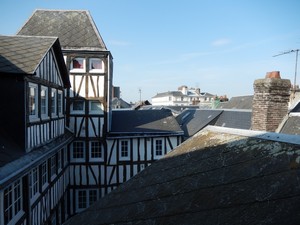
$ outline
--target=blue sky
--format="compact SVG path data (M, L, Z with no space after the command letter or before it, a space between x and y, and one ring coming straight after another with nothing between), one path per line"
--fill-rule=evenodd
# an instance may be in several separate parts
M300 1L296 0L71 0L1 0L0 29L0 35L14 35L32 14L35 9L80 9L89 10L107 47L111 52L114 58L114 86L121 86L121 97L128 102L134 102L140 100L139 89L143 100L149 100L158 93L175 90L182 85L190 87L199 87L201 91L219 95L227 94L229 98L236 96L253 95L253 83L255 79L264 78L266 73L272 71L280 71L282 78L294 81L295 69L295 53L288 54L276 57L271 56L290 50L300 48ZM300 77L298 68L297 84L299 84Z

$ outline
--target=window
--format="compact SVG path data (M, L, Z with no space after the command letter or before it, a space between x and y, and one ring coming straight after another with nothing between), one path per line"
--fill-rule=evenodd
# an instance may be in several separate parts
M62 167L61 163L62 165L62 163L61 159L62 161L61 155L61 151L58 151L57 156L57 166L59 171Z
M21 181L19 180L14 183L14 184L10 186L6 189L4 191L4 223L7 224L22 210L22 191L21 193L22 188Z
M40 91L41 99L41 114L42 118L44 118L48 116L48 91L47 87L41 86L41 93Z
M73 58L71 62L71 72L85 72L85 59L83 58Z
M38 118L38 90L37 92L38 88L37 85L32 83L29 83L29 99L28 103L29 111L29 117L30 119L34 119Z
M103 104L102 106L101 102L97 101L90 101L90 111L99 112L99 113L103 113Z
M93 203L97 201L98 196L97 195L97 190L89 190L89 206L93 204Z
M29 175L29 179L30 193L30 198L33 198L39 191L38 173L38 169L36 168L34 168Z
M84 157L84 142L79 141L75 141L74 143L73 141L73 159L83 159Z
M91 153L91 158L102 158L102 154L101 143L97 141L92 141L91 144L91 150L90 155Z
M104 64L102 59L96 58L90 58L89 61L89 72L92 73L103 73L104 71Z
M52 116L56 116L57 112L56 109L57 111L56 98L56 89L52 89L51 92L51 112Z
M47 167L47 161L46 161L42 163L41 168L42 186L43 186L48 183L48 177L47 170L48 172Z
M81 211L86 208L90 206L98 200L98 191L96 190L78 190L77 193L77 210L80 211Z
M85 209L87 206L87 200L86 196L87 198L86 194L87 196L86 190L79 190L78 193L78 209Z
M129 157L128 145L128 141L126 140L122 140L121 143L121 156L120 154L121 158L125 158Z
M84 100L74 100L72 106L73 106L72 109L74 111L83 111L84 109Z
M156 140L155 143L155 155L158 156L162 156L163 155L162 148L162 140Z
M56 156L55 155L51 157L50 162L50 169L51 177L54 177L56 174Z
M63 95L62 91L58 90L57 96L58 94L57 98L58 96L57 100L58 102L57 106L58 104L58 114L61 115L63 114Z

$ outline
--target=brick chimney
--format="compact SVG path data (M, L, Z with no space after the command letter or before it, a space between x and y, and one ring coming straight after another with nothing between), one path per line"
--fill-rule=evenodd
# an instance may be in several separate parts
M281 79L279 71L267 72L265 79L259 79L254 81L254 94L252 110L252 130L257 130L273 132L275 131L288 111L288 104L290 96L290 90L291 84L290 80L286 79Z

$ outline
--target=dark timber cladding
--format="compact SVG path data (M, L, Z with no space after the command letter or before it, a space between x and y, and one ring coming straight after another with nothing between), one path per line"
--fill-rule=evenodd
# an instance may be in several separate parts
M299 151L300 145L299 138L289 135L215 127L208 127L176 148L164 158L157 161L83 212L67 221L66 225L71 225L87 224L91 225L110 224L208 224L233 224L237 225L244 224L298 224L300 220L300 187L298 182L300 169L299 159L300 155Z

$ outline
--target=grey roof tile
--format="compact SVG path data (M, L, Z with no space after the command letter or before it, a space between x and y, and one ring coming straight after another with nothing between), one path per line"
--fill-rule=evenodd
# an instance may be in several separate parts
M101 37L95 24L93 20L88 11L80 10L36 10L20 30L17 35L45 36L52 36L59 37L60 42L63 49L81 49L106 50L105 44Z
M112 113L112 126L110 134L115 134L126 133L130 134L149 133L177 133L181 134L183 133L179 125L170 110L163 109L161 110L114 110Z
M5 73L12 73L33 74L41 61L45 55L49 50L58 38L48 37L10 36L0 36L0 72Z
M291 134L300 135L300 116L290 116L285 123L282 128L280 132L280 133Z
M253 94L249 96L239 96L233 97L227 102L223 102L222 105L221 103L219 108L226 109L252 109Z
M214 125L218 126L234 128L243 129L250 129L251 127L252 110L243 111L239 110L224 110L220 116L218 118L215 124Z
M86 210L67 221L65 225L90 224L117 224L201 224L206 225L217 224L222 225L229 224L233 225L248 224L297 224L300 219L300 188L298 180L300 170L299 159L300 155L299 151L300 141L293 136L280 134L211 127L202 131L176 148L164 158L154 163Z

